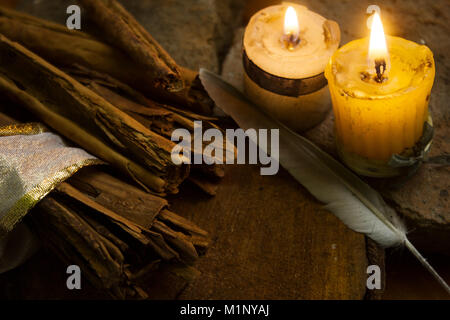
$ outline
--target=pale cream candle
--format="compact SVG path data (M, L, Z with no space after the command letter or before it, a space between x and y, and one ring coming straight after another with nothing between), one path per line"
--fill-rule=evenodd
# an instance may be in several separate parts
M339 27L336 22L328 20L300 5L291 3L282 4L268 7L256 13L251 19L245 31L243 44L244 48L244 89L249 98L268 113L295 130L300 131L308 129L322 121L331 106L327 83L323 73L328 60L337 49L340 41L340 34Z

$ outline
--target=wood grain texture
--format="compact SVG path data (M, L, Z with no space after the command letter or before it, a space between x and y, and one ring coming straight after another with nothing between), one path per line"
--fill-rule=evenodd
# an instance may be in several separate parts
M212 234L213 242L205 257L200 260L197 267L203 274L190 285L180 297L184 299L362 299L365 293L366 271L367 262L364 237L349 230L336 218L321 207L306 190L283 170L276 176L260 176L258 166L240 166L236 165L227 167L227 171L215 198L200 198L198 193L186 185L176 199L171 199L172 208Z

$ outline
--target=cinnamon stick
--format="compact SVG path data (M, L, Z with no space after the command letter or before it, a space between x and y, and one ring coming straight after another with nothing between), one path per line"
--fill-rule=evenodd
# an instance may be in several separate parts
M191 222L168 210L168 203L165 199L145 192L112 176L96 167L89 167L81 170L68 180L57 187L51 194L41 201L29 216L36 230L46 246L67 263L78 265L89 281L100 289L106 290L114 298L122 299L131 298L143 299L148 297L143 280L154 272L159 272L161 268L180 277L185 281L190 281L200 273L191 266L200 254L204 253L209 244L208 233ZM0 124L9 125L19 122L0 112Z
M205 249L208 237L208 233L197 226L188 220L168 210L168 201L158 196L147 193L108 174L95 168L85 168L68 180L68 183L81 192L87 195L91 198L99 205L115 212L132 223L139 226L142 229L151 230L154 222L158 220L170 225L173 230L180 231L189 242L193 239L204 239L199 242L198 248Z
M221 130L211 121L218 119L182 111L176 108L150 100L130 87L111 77L94 71L90 71L80 66L74 66L76 67L67 69L67 72L74 76L76 79L111 103L137 120L147 127L164 136L170 138L174 129L179 128L184 128L189 130L193 134L195 120L202 120L202 124L205 129L214 128ZM209 165L191 165L191 166L191 171L188 179L206 193L212 196L216 194L219 179L224 177L224 165L215 164ZM224 155L223 162L226 163L226 157L229 156L227 148L227 140L224 143L222 151ZM234 156L236 156L236 150L233 148ZM204 142L203 148L209 143Z
M156 87L162 87L170 92L175 92L184 89L184 84L181 78L179 69L175 62L169 55L134 18L121 4L114 0L81 0L80 2L85 10L102 30L110 41L125 52L138 64L145 67L145 71L149 74Z
M107 291L113 298L124 299L142 292L133 290L133 286L128 284L125 271L124 257L119 248L106 238L98 233L81 217L75 211L70 209L52 197L49 196L40 202L35 212L31 215L35 229L42 240L63 260L71 264L75 264L81 267L84 274L92 284ZM141 296L141 298L146 298L146 296Z
M176 193L178 185L187 177L190 168L186 165L174 166L170 156L174 143L167 139L153 132L131 117L76 81L71 77L20 45L12 42L0 34L0 90L5 94L29 109L50 126L54 128L63 135L77 143L88 151L111 163L143 184L158 192L167 192ZM137 161L140 165L128 160L127 157Z
M106 289L113 298L145 298L147 294L139 280L160 267L160 260L178 264L187 278L193 277L198 271L194 268L190 267L205 250L209 244L208 234L191 222L167 210L167 201L161 198L144 192L95 168L85 168L64 183L38 204L31 217L34 224L45 243L67 263L78 264L91 282L100 289Z
M154 86L149 75L142 66L131 59L121 50L104 43L92 36L76 30L68 30L65 26L41 19L16 11L0 7L0 33L11 39L20 43L58 67L70 67L74 65L80 65L89 70L96 70L102 73L110 75L147 95L151 96L164 102L179 105L194 111L207 114L211 112L213 104L198 78L198 73L179 66L180 76L184 84L183 89L177 92L171 92L161 87Z

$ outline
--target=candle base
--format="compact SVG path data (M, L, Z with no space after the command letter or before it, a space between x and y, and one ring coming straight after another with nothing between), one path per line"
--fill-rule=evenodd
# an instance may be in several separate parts
M366 158L350 152L346 151L344 147L336 140L337 150L340 158L348 167L358 174L364 176L378 178L390 178L403 175L407 175L411 173L411 171L416 170L421 165L422 161L427 155L431 147L433 126L431 115L430 114L425 125L429 130L424 130L424 134L414 148L411 149L416 151L414 152L410 152L399 155L392 155L392 158L388 161L380 161Z
M353 171L359 175L364 176L378 178L388 178L397 176L405 174L405 168L395 168L388 165L388 163L381 161L371 160L349 152L345 151L339 143L337 143L337 148L339 156L344 163Z
M244 91L249 99L267 113L293 130L297 132L303 132L315 126L323 121L331 108L331 99L324 74L322 73L307 78L299 79L284 78L269 73L265 71L250 60L244 48L243 53L244 79Z
M303 132L317 125L324 120L331 108L331 102L328 87L324 87L315 92L298 97L291 97L285 96L263 89L254 82L244 73L244 90L248 98L259 107L267 113L294 131L299 132Z

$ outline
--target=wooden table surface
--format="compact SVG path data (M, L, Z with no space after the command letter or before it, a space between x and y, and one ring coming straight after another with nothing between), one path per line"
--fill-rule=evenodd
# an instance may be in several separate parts
M261 176L258 166L236 165L228 168L217 195L213 198L201 197L197 190L191 190L187 184L181 194L172 201L172 209L186 215L211 233L214 241L206 256L199 261L198 266L203 275L184 291L180 298L197 299L362 299L365 293L366 269L367 260L364 237L349 230L335 217L321 208L307 191L283 170L274 176Z

